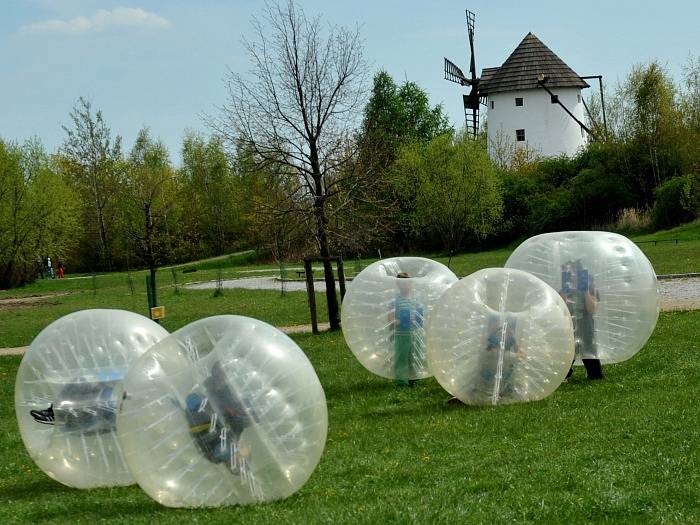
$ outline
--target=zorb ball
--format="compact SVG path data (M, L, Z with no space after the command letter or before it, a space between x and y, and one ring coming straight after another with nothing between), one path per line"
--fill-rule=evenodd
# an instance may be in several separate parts
M528 273L513 269L492 268L479 271L462 279L443 294L428 318L427 337L427 353L430 366L438 382L453 396L470 405L494 405L539 400L551 394L561 383L570 367L574 353L574 345L572 321L564 301L550 286Z
M22 439L31 457L40 468L52 478L68 486L82 488L128 485L134 482L121 453L115 427L116 415L122 392L122 383L130 365L151 346L168 335L167 331L146 317L128 311L95 309L76 312L58 319L39 333L22 359L16 378L15 395L15 410Z
M626 237L613 233L589 231L574 231L543 234L528 239L515 250L506 263L506 267L524 270L542 279L559 293L565 301L573 319L575 333L577 361L580 365L582 359L597 359L604 363L614 363L628 359L642 348L654 330L658 317L658 296L656 275L652 266L641 250Z
M298 490L310 477L322 454L327 434L327 412L324 392L311 364L300 348L282 332L263 322L250 318L228 315L207 318L187 325L159 343L133 365L126 379L124 400L117 419L119 437L127 463L140 487L159 503L172 507L192 507L246 504L284 498Z
M366 369L382 377L404 381L426 378L432 375L427 363L425 351L425 318L443 292L458 280L455 274L445 266L429 259L412 257L397 257L375 262L360 272L352 281L343 300L341 318L344 337L351 351Z

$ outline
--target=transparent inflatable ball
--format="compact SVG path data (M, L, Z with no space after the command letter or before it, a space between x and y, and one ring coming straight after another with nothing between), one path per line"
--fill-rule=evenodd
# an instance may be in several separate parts
M31 344L23 358L16 377L15 408L22 440L35 463L52 478L70 487L87 488L126 485L134 482L121 453L115 428L116 416L122 393L122 383L130 365L151 346L168 335L167 331L146 317L128 311L95 309L80 311L60 318L41 331Z
M311 364L300 348L282 332L264 322L240 316L214 316L194 322L171 334L135 363L125 380L125 397L117 419L119 437L127 463L141 488L159 503L172 507L207 507L253 503L284 498L299 490L312 474L322 454L327 434L327 412L324 392Z
M443 294L428 317L427 336L427 355L430 366L438 382L451 394L466 404L475 405L495 405L538 400L550 395L561 383L570 367L574 352L573 327L567 307L556 291L539 279L525 272L513 269L491 268L479 271L462 279Z
M427 364L425 349L425 318L443 292L458 280L455 274L445 266L429 259L412 257L398 257L377 261L361 271L353 280L347 290L343 303L341 317L344 337L350 349L363 366L371 372L380 376L405 382L430 377L432 374Z
M655 328L659 312L656 274L650 262L643 253L632 241L618 234L592 231L573 231L543 234L528 239L515 250L506 263L506 267L524 270L540 278L557 290L566 303L574 322L577 364L583 359L599 359L603 364L623 361L631 357L643 347Z

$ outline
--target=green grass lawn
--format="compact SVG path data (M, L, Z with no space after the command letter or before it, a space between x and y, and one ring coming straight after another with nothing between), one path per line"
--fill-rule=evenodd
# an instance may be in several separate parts
M697 387L700 382L700 312L663 314L649 344L630 361L605 367L606 381L588 382L579 368L572 381L541 402L489 408L446 405L447 395L433 379L420 382L416 388L402 389L365 371L350 353L339 333L295 337L315 367L326 392L329 414L329 433L325 452L315 473L299 492L286 500L263 505L202 510L177 510L160 507L136 487L80 491L64 487L45 476L26 455L17 430L13 408L14 379L20 358L0 358L0 412L3 424L0 434L0 523L60 522L65 523L293 523L588 523L700 523L700 405L697 401Z
M243 252L163 269L158 272L159 302L166 306L166 318L163 323L164 327L172 331L194 320L210 315L229 313L255 317L277 326L310 323L310 318L305 292L290 292L283 297L276 291L239 290L225 290L223 297L213 297L212 291L184 290L182 284L215 280L220 274L224 280L260 275L275 276L278 268L275 264L252 264L254 254ZM0 291L0 298L52 295L31 307L5 308L0 303L0 348L27 345L49 323L70 312L88 308L121 308L147 315L147 304L145 286L146 271L118 272L61 280L41 280L19 289ZM679 239L679 242L643 243L639 246L649 258L658 274L700 272L700 221L669 230L631 238L635 241ZM450 259L436 253L427 256L445 264L449 263L452 269L460 278L482 268L502 266L512 251L511 247L481 252L460 254ZM375 260L369 259L358 261L350 260L345 262L345 269L349 277ZM327 320L324 294L317 294L320 321ZM302 263L287 263L287 268L299 268ZM130 290L129 279L134 286L134 294ZM196 269L195 272L182 273L188 269ZM320 265L317 274L321 275Z
M159 292L160 303L166 305L166 317L161 325L171 332L195 320L214 315L227 314L243 315L256 318L277 326L282 326L311 323L306 292L287 293L283 296L277 291L226 289L223 296L213 297L212 291L182 290L176 294L171 287ZM28 345L37 334L51 322L71 312L92 308L112 308L129 310L148 316L145 287L133 296L125 289L100 289L97 294L86 291L80 291L65 295L52 297L33 306L0 310L0 347L11 347ZM325 294L316 294L320 321L326 321Z

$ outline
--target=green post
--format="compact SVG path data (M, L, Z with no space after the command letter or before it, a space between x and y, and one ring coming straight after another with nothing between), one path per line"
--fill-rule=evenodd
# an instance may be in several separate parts
M158 306L157 297L155 274L146 276L146 284L148 301L149 311L149 317L151 317L151 308ZM160 323L160 319L155 319L154 322Z

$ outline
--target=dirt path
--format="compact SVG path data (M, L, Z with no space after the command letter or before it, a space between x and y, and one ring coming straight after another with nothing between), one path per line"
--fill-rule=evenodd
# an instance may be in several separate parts
M278 328L286 334L291 334L312 333L312 328L311 324L307 325L298 325L282 327ZM0 357L14 355L23 355L29 347L25 346L24 347L6 348L0 348ZM329 330L330 326L327 322L325 323L319 323L318 327L320 331Z
M16 297L8 297L0 299L0 310L7 310L21 308L29 308L38 304L47 303L52 298L69 295L68 291L62 293Z
M0 357L2 356L19 355L23 355L28 348L29 347L17 347L13 348L0 348Z

